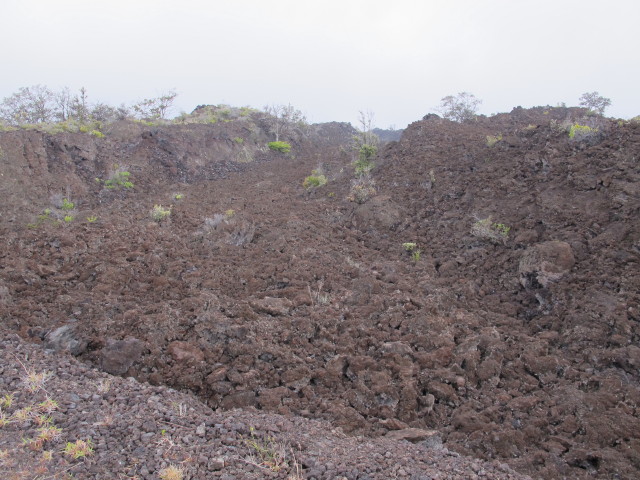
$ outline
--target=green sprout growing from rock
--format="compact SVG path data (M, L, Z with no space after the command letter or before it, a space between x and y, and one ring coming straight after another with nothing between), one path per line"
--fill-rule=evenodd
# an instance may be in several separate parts
M417 243L413 242L407 242L402 244L402 248L403 247L405 251L409 253L413 261L417 263L420 259L421 255L421 251L418 247Z

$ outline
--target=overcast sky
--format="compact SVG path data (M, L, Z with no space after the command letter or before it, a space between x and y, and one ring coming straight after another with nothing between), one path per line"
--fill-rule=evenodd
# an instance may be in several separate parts
M101 101L115 105L153 97L173 89L178 93L173 115L193 110L198 104L225 104L261 108L267 104L291 104L303 111L311 122L356 121L359 111L373 111L376 126L401 128L435 110L442 97L467 90L483 101L479 113L489 114L509 111L515 106L578 105L581 93L596 91L613 101L606 115L625 118L640 115L640 34L640 0L352 0L0 0L1 69L0 100L25 86L43 84L53 89L86 87L91 102Z

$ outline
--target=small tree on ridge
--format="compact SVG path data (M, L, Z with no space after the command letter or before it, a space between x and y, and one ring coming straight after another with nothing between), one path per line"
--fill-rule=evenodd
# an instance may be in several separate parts
M447 119L458 122L473 119L476 115L478 107L482 102L481 100L476 98L473 94L466 92L459 92L456 96L450 95L443 98L437 110Z
M603 115L606 108L611 105L611 99L600 96L598 92L594 91L595 92L587 92L583 94L580 98L580 106L587 108L592 111L598 113L599 115Z

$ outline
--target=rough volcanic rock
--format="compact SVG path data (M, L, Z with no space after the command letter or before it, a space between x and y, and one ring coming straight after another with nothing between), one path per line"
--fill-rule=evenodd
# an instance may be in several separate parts
M555 241L549 241L534 245L526 249L521 258L518 270L520 281L524 288L538 286L547 287L550 282L558 281L562 277L571 270L575 263L575 259L571 247L567 242Z

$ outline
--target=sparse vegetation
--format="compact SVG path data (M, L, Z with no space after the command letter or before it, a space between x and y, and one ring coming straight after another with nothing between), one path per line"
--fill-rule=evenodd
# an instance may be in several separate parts
M0 451L0 474L7 474L8 470L15 474L12 478L54 479L71 478L71 469L76 465L65 459L74 460L91 455L93 451L90 439L67 443L63 449L59 443L65 435L65 431L54 423L53 413L59 410L59 403L51 397L45 388L46 382L54 375L49 372L37 372L15 356L24 371L21 382L23 390L4 394L0 399L0 429L8 429L14 433L4 432L8 435L4 440L4 446L9 448ZM8 443L5 439L16 438L16 433L20 434L21 440L16 439L14 444Z
M486 142L487 146L491 148L491 147L495 146L498 142L502 140L503 136L499 134L499 135L494 136L488 135L486 138Z
M331 295L327 292L323 292L324 281L320 281L316 289L314 291L309 284L308 286L308 290L311 301L312 306L318 305L322 306L330 304L331 300Z
M67 443L63 451L65 455L74 459L79 459L93 454L93 447L91 439L83 440L79 439L74 442L67 442Z
M256 436L254 427L250 427L251 438L245 440L246 445L252 450L247 460L251 464L265 468L276 473L290 467L287 455L287 448L285 444L279 443L272 437L267 437L265 441L260 439Z
M370 175L363 175L351 181L351 188L347 199L358 204L363 204L372 197L376 193L375 182Z
M131 174L125 167L119 166L116 163L113 168L109 175L109 178L103 182L106 189L130 189L134 187L134 183L130 181ZM96 178L97 183L101 183L103 180Z
M184 471L182 467L173 464L161 470L158 474L161 480L182 480L184 477Z

